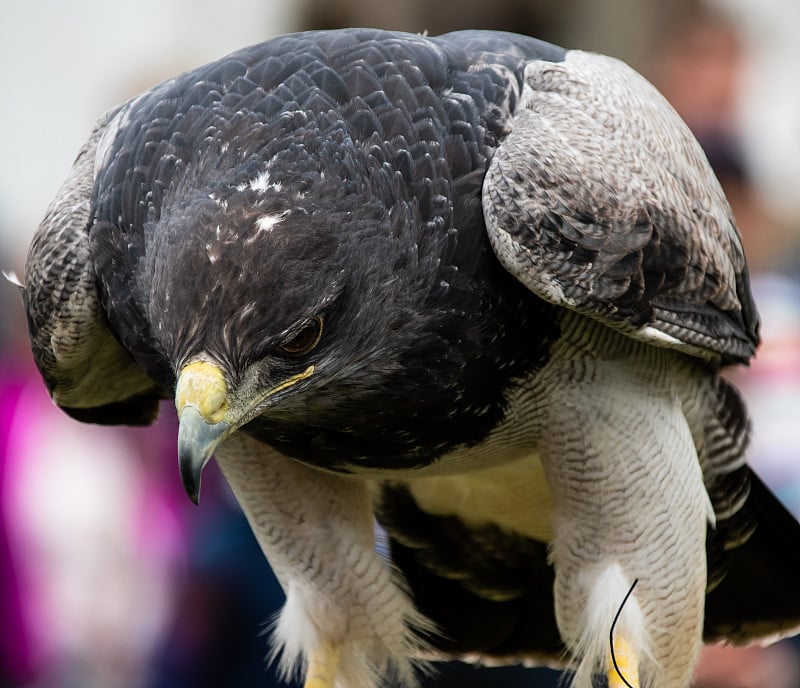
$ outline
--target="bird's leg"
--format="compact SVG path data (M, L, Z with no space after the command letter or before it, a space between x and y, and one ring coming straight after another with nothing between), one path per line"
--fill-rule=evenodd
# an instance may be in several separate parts
M638 670L639 660L635 645L624 636L619 638L611 638L611 650L609 659L608 682L608 688L639 688L639 674Z
M380 674L393 667L402 679L413 680L410 660L416 643L410 626L422 623L404 592L394 581L391 568L375 551L374 521L368 485L359 478L334 474L301 464L240 433L233 434L216 452L217 461L243 510L260 545L286 593L287 600L275 626L273 637L283 673L291 676L300 665L307 665L305 688L331 688L335 685L374 688Z
M609 688L639 688L639 655L635 643L626 633L615 635L615 627L626 603L632 594L639 580L635 580L631 586L614 618L609 635L610 657L608 664L608 682Z
M341 648L337 645L323 641L319 647L311 651L304 684L304 688L334 688L335 681L341 654Z
M158 396L153 381L138 367L109 327L90 246L91 200L95 179L98 147L102 142L107 127L114 129L106 114L97 123L89 139L78 154L69 176L60 189L34 237L27 258L25 287L22 293L28 311L32 351L54 401L76 419L88 422L150 424L158 414Z
M640 682L655 688L686 688L701 644L706 580L705 538L711 509L692 435L679 396L692 379L679 354L635 342L576 317L538 378L542 396L542 460L554 505L554 536L550 553L556 576L554 590L558 628L577 664L575 688L589 687L593 673L606 673L612 688L637 687Z

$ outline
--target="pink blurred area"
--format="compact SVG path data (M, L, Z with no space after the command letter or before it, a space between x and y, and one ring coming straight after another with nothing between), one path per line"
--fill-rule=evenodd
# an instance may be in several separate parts
M78 423L52 404L23 338L14 335L6 348L0 348L0 688L205 688L219 685L276 687L276 675L266 660L268 644L264 631L284 596L213 462L204 473L202 503L197 509L184 494L178 474L176 446L177 426L173 404L165 400L157 423L147 428L108 427ZM15 335L25 332L21 323Z
M146 675L156 642L171 618L177 573L185 563L185 499L175 478L174 448L174 424L168 416L146 432L77 424L53 405L34 367L19 361L0 369L0 407L2 411L0 469L3 537L2 568L3 623L0 646L5 664L19 684L105 686L121 685L120 676L141 677Z

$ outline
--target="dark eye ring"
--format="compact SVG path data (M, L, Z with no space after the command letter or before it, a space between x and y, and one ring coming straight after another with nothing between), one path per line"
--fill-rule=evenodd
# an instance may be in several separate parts
M322 331L322 319L317 316L300 329L297 333L277 347L277 352L282 355L292 357L302 356L314 349L321 339Z

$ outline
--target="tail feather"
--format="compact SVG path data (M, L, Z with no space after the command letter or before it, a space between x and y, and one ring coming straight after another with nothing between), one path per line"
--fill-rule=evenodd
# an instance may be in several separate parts
M436 631L423 634L432 649L450 656L478 655L487 658L534 657L549 663L558 663L565 653L555 622L553 595L554 572L547 559L547 545L491 527L471 528L456 517L430 514L423 511L405 488L387 486L383 489L378 519L391 537L391 561L405 579L417 609L434 623Z
M800 631L800 586L797 581L800 570L800 524L753 471L749 470L749 494L741 512L745 530L752 530L742 543L726 552L726 572L714 589L707 594L704 636L706 641L724 639L740 644L761 640L774 640Z

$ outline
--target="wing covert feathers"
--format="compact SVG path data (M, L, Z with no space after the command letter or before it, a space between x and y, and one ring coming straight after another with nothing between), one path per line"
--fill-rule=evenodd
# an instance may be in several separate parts
M505 267L533 292L551 302L594 317L636 338L708 358L743 362L751 358L758 340L756 313L749 290L742 246L728 203L697 141L661 95L645 80L616 59L571 50L563 63L529 62L521 103L511 123L512 130L494 155L484 182L483 201L488 231L496 254Z
M47 212L31 243L26 262L23 298L27 312L33 357L55 402L71 415L88 422L139 424L151 423L157 413L158 396L152 382L141 370L117 341L108 328L97 289L89 245L92 191L98 142L112 117L107 115L98 122L89 139L79 152L69 175Z

